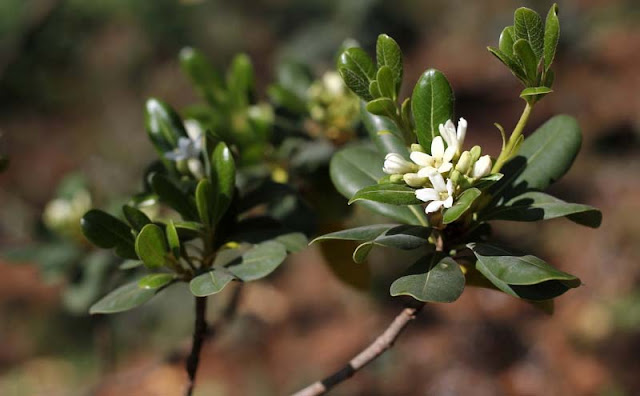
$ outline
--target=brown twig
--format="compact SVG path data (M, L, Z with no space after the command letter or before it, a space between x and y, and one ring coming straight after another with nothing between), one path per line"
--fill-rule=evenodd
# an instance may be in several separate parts
M199 364L200 354L204 340L208 331L208 326L206 320L206 315L207 297L195 297L195 313L196 315L191 352L186 362L186 369L188 374L189 380L186 392L185 393L186 396L191 396L194 388L196 374Z
M324 394L337 385L351 377L358 371L373 361L393 345L395 341L404 329L415 317L425 304L420 302L415 301L412 306L405 307L401 312L378 338L350 361L347 365L333 374L320 381L316 382L297 392L291 396L314 396Z

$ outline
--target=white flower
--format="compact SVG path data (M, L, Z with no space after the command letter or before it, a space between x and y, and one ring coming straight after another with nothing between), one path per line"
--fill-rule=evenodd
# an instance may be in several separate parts
M438 211L441 207L450 208L453 204L453 196L454 188L453 183L450 178L445 182L441 174L437 173L431 173L429 178L434 188L425 188L416 190L416 196L420 201L429 202L425 210L426 214Z
M396 153L390 153L385 156L385 159L383 167L383 171L388 174L403 174L413 172L417 170L416 165L406 160L400 155Z
M492 167L492 163L491 159L489 155L484 155L477 160L473 167L471 175L474 178L480 178L489 175Z
M199 140L204 134L201 124L197 120L193 119L188 119L184 121L184 126L187 134L191 140Z
M164 153L166 158L174 161L178 161L190 159L199 159L202 149L203 144L201 136L194 139L184 137L180 137L178 141L178 147L171 152Z
M457 132L455 126L451 120L447 120L445 124L440 124L439 127L440 134L446 142L448 148L454 147L454 153L460 153L465 139L467 126L467 122L464 118L460 118L458 123Z
M419 177L428 177L432 172L445 173L449 171L453 168L453 164L451 162L456 152L454 147L449 147L445 150L443 138L439 136L433 139L431 147L431 154L423 153L419 151L415 151L410 154L410 159L422 168L418 172Z
M341 77L337 72L326 72L322 77L322 81L324 86L331 95L337 96L342 94L345 86Z

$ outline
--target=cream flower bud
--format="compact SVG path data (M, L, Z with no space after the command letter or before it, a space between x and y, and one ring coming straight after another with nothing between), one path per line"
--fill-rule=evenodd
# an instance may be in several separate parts
M491 159L489 155L484 155L478 159L474 165L472 173L472 178L480 178L489 175L490 171L491 171L492 163Z
M482 150L480 146L476 145L470 150L471 158L472 163L474 163L480 158L482 151Z
M469 151L464 151L461 155L454 169L463 174L467 174L472 164L471 155Z
M403 177L404 182L409 186L415 188L420 187L424 187L425 183L429 180L425 177L421 177L416 173L406 173Z
M424 153L426 152L423 147L419 144L413 143L415 144L411 144L410 149L413 152L420 152Z
M401 181L403 181L403 175L399 174L394 174L389 176L389 181L393 183L397 183Z
M411 172L417 170L417 166L411 162L407 161L400 155L396 153L390 153L386 155L383 167L383 171L388 174L403 174Z

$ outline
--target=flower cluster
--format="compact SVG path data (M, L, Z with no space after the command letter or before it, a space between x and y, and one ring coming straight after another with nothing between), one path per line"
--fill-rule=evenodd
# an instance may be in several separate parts
M451 120L439 125L440 136L433 138L429 154L420 144L412 144L409 162L398 153L389 153L385 158L383 171L392 176L392 180L401 180L409 186L416 189L416 197L420 200L428 203L425 210L427 214L438 211L442 208L450 208L453 204L455 199L463 190L472 186L477 180L490 174L492 166L490 155L481 156L481 148L477 145L469 151L461 151L466 134L467 124L465 118L460 118L457 129Z

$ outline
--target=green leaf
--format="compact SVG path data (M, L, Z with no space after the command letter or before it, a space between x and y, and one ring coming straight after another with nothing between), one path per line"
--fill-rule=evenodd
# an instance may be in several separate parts
M558 115L547 121L524 141L517 156L512 159L503 167L502 172L505 176L492 187L492 195L499 198L499 192L505 190L502 194L507 200L530 190L544 190L550 185L561 178L570 168L580 148L581 142L581 132L576 120L568 115Z
M357 246L352 255L352 258L354 262L359 264L364 262L368 256L374 245L370 242L368 242Z
M549 69L554 59L559 38L560 28L558 16L558 8L557 4L553 4L548 13L546 19L544 37L544 62L545 70Z
M166 228L166 232L168 245L170 250L175 258L180 258L181 256L180 241L177 230L174 224L173 220L170 220Z
M371 250L375 246L388 247L403 250L414 250L429 244L428 239L431 233L431 228L419 226L404 225L400 225L387 230L373 239L359 245L353 253L353 259L356 263L360 263L364 261Z
M470 208L473 203L481 194L480 190L476 188L471 188L464 191L456 200L452 207L445 210L443 216L443 223L448 224L453 222L457 220Z
M198 222L188 221L179 221L174 223L174 225L178 234L181 239L191 239L200 236L204 230L202 224Z
M214 195L212 187L210 181L207 179L203 179L198 182L196 189L195 196L196 206L200 220L203 224L210 225L212 224L211 219L211 214L213 209Z
M108 314L121 312L129 310L143 304L152 298L156 294L157 290L151 289L143 289L138 286L138 282L136 281L120 287L116 289L91 306L89 313L92 314Z
M354 47L346 50L338 57L337 68L345 83L353 92L364 100L369 101L373 99L369 90L370 84L375 78L376 69L374 63L366 52L360 48Z
M224 142L220 142L215 148L211 160L213 185L216 195L215 204L212 213L212 217L216 223L220 220L229 207L233 197L235 186L236 168L234 159L230 150Z
M160 289L164 287L170 283L175 279L175 275L167 273L156 273L147 275L140 279L139 279L137 284L139 288L144 289L151 289L155 290Z
M171 162L164 158L164 154L171 151L176 147L180 137L188 137L182 121L179 115L167 104L155 98L147 99L145 107L145 124L147 132L162 161L166 164Z
M371 101L366 104L366 110L370 113L380 116L385 116L391 118L395 115L396 108L394 102L390 99L385 97L381 97Z
M523 7L516 9L514 16L514 29L516 38L526 40L529 44L538 61L542 58L543 54L544 36L544 27L542 19L538 13L528 8Z
M194 296L202 297L218 293L224 289L229 283L235 279L234 275L224 268L214 268L214 269L198 276L192 279L189 285L191 291Z
M222 78L216 71L213 66L199 50L187 47L181 50L179 56L180 64L183 71L191 81L194 86L200 95L212 105L217 105L220 100L220 95L222 94L223 84Z
M292 253L299 252L305 249L308 245L308 240L306 236L302 233L298 232L290 233L277 236L274 240L280 243L285 247L287 251Z
M541 86L539 87L530 87L525 89L520 93L520 97L526 99L526 97L531 96L539 96L537 95L543 96L554 91L550 88L542 86Z
M458 264L450 257L439 259L441 255L426 256L422 258L409 268L406 275L399 278L393 282L390 288L391 296L407 295L424 302L442 302L446 303L456 301L463 292L465 284L465 278Z
M514 53L520 64L523 67L529 86L535 86L537 83L537 72L538 60L535 55L528 41L520 39L515 42L513 47Z
M356 192L349 202L349 204L361 200L368 200L387 204L398 205L418 205L422 203L415 195L415 190L405 185L389 183L390 184L378 184L365 187Z
M382 96L382 94L381 94L378 82L375 80L374 80L370 82L369 87L369 91L373 99L374 98L378 98Z
M143 227L152 222L145 213L134 207L128 205L124 205L122 209L125 217L133 229L139 232Z
M596 208L586 205L572 203L568 203L545 193L532 191L522 194L512 199L503 206L497 207L492 210L483 217L488 220L538 221L556 218L564 216L575 222L589 227L596 228L600 226L602 218L601 212Z
M361 118L365 127L371 139L376 145L378 149L384 156L388 153L397 153L408 159L409 157L409 152L402 136L402 133L394 122L387 117L377 116L367 111L365 107L365 102L362 102L361 109Z
M156 173L151 176L151 185L156 194L158 194L160 201L162 201L182 215L185 220L195 220L199 217L196 210L187 196L179 187L174 184L174 182L164 175Z
M500 36L499 41L499 50L507 56L507 57L512 58L514 54L513 53L513 45L516 41L515 34L513 26L509 26L504 28Z
M451 87L448 81L442 72L434 69L429 69L422 74L413 91L411 102L411 106L415 124L418 141L424 148L430 148L432 140L439 135L439 125L444 123L448 120L454 118L454 95Z
M388 230L397 226L396 224L375 224L377 225L372 225L343 230L323 235L318 237L311 241L311 244L320 241L332 239L360 241L369 241L374 239Z
M128 270L137 268L143 265L143 262L139 260L133 260L129 259L124 261L117 267L121 270Z
M476 269L482 273L490 282L504 292L515 297L530 300L546 300L557 297L571 288L579 287L581 283L579 279L572 275L559 270L553 267L537 257L531 255L515 256L503 249L485 244L469 244L477 259Z
M379 90L382 96L389 98L392 102L395 111L395 101L397 97L396 88L394 77L392 70L387 66L381 66L376 75L376 80L378 84Z
M488 188L500 180L501 180L504 175L500 173L494 173L481 178L476 180L473 185L475 189L476 188L482 191L483 190Z
M86 238L94 244L99 247L108 249L115 248L115 253L122 258L134 259L138 259L134 247L134 238L129 226L115 217L103 211L92 209L85 214L81 220L81 227Z
M136 239L135 244L135 249L139 257L144 263L146 267L151 269L161 267L165 265L167 261L168 247L163 230L158 226L154 224L148 224L141 230Z
M268 241L257 245L243 254L240 261L237 264L233 263L227 268L231 273L243 281L251 281L263 278L275 270L285 259L287 254L285 246L280 243L273 241Z
M490 53L492 54L506 66L509 68L513 75L517 77L523 84L527 85L528 81L524 71L521 65L513 58L507 55L502 51L497 48L491 47L487 47Z
M376 51L377 65L379 69L385 66L389 67L392 72L395 85L395 92L397 93L401 86L403 75L403 62L401 49L394 39L385 34L380 34L377 40Z
M227 72L226 79L227 87L235 103L236 107L240 107L247 106L249 102L249 96L254 84L254 73L250 58L245 54L237 54L234 58Z
M349 199L358 191L367 186L375 185L379 179L385 176L382 170L384 156L372 149L364 146L350 146L337 152L332 158L330 165L330 173L332 181L340 193ZM390 205L369 201L362 201L359 203L372 211L400 222L414 225L427 224L426 217L421 206L411 206L407 207Z

